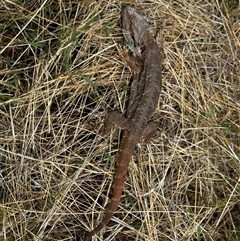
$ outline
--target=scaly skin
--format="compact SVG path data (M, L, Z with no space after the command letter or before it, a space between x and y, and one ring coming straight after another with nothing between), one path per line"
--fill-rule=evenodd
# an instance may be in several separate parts
M139 142L142 136L146 134L146 127L149 120L156 108L161 90L161 61L161 52L150 31L150 26L140 13L134 7L127 5L123 5L122 10L122 18L123 32L125 43L133 53L134 60L138 61L140 60L141 69L134 71L133 81L131 91L128 109L126 118L115 112L109 112L106 125L107 132L111 129L113 121L124 130L119 152L116 162L116 169L113 184L113 195L108 206L104 217L97 227L85 235L84 241L88 241L92 239L92 236L96 234L105 227L110 220L112 218L118 207L123 189L128 167L136 146Z

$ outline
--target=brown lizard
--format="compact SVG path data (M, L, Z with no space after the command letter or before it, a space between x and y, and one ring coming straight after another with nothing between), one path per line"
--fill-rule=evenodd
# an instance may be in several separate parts
M119 113L114 111L109 112L105 125L105 133L109 133L114 122L116 124L123 130L123 134L119 152L116 162L116 169L113 184L113 195L108 206L103 220L90 232L86 234L84 241L91 240L92 236L96 234L107 225L107 224L113 216L118 207L123 189L128 167L136 146L140 141L142 137L149 133L148 122L150 118L153 114L156 108L161 90L162 82L161 72L162 52L158 46L150 30L150 26L149 25L140 12L130 5L122 5L122 24L124 40L125 44L133 54L133 60L139 62L141 67L139 71L135 67L133 79L126 118Z

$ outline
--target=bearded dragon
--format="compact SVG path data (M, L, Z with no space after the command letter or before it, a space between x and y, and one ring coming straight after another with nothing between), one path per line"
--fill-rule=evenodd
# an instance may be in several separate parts
M158 103L158 101L162 86L161 66L162 60L162 49L159 48L150 30L150 26L139 11L129 5L122 5L122 26L125 45L129 48L132 53L132 60L139 63L140 68L136 67L133 71L133 79L126 117L125 117L118 112L112 111L108 114L105 125L105 134L111 130L113 123L117 124L123 131L123 133L118 156L116 160L116 167L113 185L113 195L107 208L103 220L90 232L86 234L84 241L91 240L92 237L105 227L110 220L112 218L118 207L123 189L129 163L134 153L134 151L141 138L149 133L148 123L150 118L154 113Z

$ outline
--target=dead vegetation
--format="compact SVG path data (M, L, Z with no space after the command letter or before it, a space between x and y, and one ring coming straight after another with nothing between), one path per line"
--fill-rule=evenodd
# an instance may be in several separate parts
M131 79L131 74L124 61L120 16L121 9L118 1L27 1L0 1L0 77L0 168L0 206L0 240L71 240L89 230L102 219L106 205L111 195L111 182L119 141L117 130L113 131L113 135L103 138L98 134L107 110L116 109L125 110L129 93L127 85ZM204 0L196 1L156 1L139 1L135 4L144 14L153 27L153 31L164 44L165 58L163 74L163 91L159 100L159 106L154 118L159 124L159 131L148 145L139 145L129 168L129 174L119 209L107 228L93 240L154 240L195 241L240 240L240 139L239 24L240 9L237 1Z

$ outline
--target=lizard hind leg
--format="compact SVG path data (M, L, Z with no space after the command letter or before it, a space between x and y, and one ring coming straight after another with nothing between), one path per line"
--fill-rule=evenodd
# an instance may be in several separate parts
M156 132L158 127L158 123L154 122L149 122L145 129L144 130L144 131L141 138L141 142L145 144L149 142L152 138Z
M117 111L109 111L106 118L103 128L102 127L101 133L103 136L108 134L110 133L113 126L115 123L120 129L127 130L129 127L129 123L127 119L123 116L123 114Z

